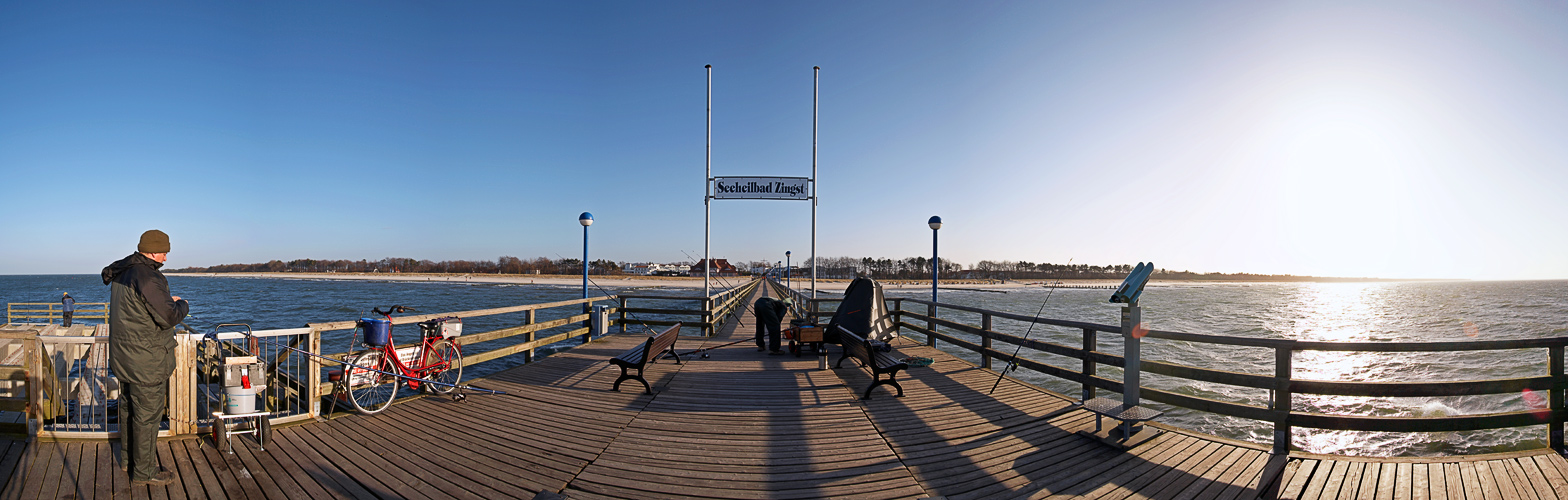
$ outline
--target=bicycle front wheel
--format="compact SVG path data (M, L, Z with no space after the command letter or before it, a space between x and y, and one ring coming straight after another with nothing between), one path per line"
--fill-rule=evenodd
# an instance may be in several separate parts
M345 368L349 401L362 414L375 414L387 408L396 397L399 379L393 376L353 367ZM361 367L384 371L392 371L392 367L386 360L383 352L379 350L368 350L352 358L351 364Z
M459 384L462 374L462 356L460 351L454 343L449 340L440 340L427 350L425 358L425 366L429 368L429 378L441 384L427 384L432 391L438 394L450 394L456 390L455 384Z

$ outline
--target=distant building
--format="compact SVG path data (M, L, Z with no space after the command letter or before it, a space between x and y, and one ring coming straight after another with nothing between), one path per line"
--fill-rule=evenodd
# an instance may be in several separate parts
M711 272L711 276L719 276L723 277L738 276L739 274L738 270L725 259L712 259L713 263ZM688 273L690 276L699 277L704 276L704 268L707 261L702 259L695 265L690 266Z
M629 274L644 276L678 276L686 273L690 266L685 264L631 263L623 265L623 271Z

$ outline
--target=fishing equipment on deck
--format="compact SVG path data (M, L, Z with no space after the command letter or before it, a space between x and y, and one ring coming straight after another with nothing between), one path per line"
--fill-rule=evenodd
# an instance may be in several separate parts
M267 364L260 361L254 352L237 355L219 344L215 350L221 362L221 410L211 412L215 422L211 425L214 447L227 443L229 454L233 453L232 435L250 434L255 436L262 452L271 437L270 411L267 407L268 403L262 392L271 380L267 374ZM250 325L241 323L218 324L212 332L203 337L202 342L217 342L217 335L223 328L244 328L243 335L252 338ZM232 431L229 427L231 421L239 421L240 428Z
M881 284L872 279L863 277L854 279L844 292L844 298L825 329L824 340L829 343L840 343L835 326L841 327L865 339L885 343L898 336L892 318L887 308Z
M1023 342L1020 342L1008 362L998 374L998 379L994 383L988 394L992 394L999 385L1007 372L1017 368L1017 357L1023 346ZM1039 316L1060 284L1059 280L1051 288L1046 297L1037 311L1027 330L1023 340L1027 341L1032 331L1033 327L1039 320ZM1070 266L1073 259L1070 258L1067 264Z

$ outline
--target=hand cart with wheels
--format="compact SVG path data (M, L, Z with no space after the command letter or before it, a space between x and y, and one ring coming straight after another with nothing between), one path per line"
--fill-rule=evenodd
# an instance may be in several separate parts
M227 351L220 342L216 349L221 362L222 388L221 409L212 412L213 420L212 429L214 446L228 445L228 453L233 454L232 435L250 434L255 436L262 452L270 438L270 412L266 407L268 402L264 392L267 387L267 365L251 352L247 355L236 355ZM249 325L240 324L224 324L215 328L215 332L206 338L217 343L216 330L226 327L244 327L246 338L252 338ZM229 429L237 424L238 429Z
M789 339L789 351L798 358L804 354L816 356L820 356L819 369L826 369L827 364L824 334L824 328L815 324L810 324L798 319L791 321L791 328L784 330L784 336Z

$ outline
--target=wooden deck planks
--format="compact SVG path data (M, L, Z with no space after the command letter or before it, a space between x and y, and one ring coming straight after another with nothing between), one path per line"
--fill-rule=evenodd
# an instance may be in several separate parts
M1568 500L1568 461L1547 451L1450 460L1270 456L1265 450L1173 429L1130 451L1120 451L1074 433L1094 426L1094 418L1061 396L1008 379L989 392L996 375L924 345L898 338L894 344L901 354L934 358L934 364L899 374L905 398L880 389L869 402L857 398L871 378L858 368L817 370L815 357L769 356L745 341L678 364L662 359L647 370L655 395L607 390L619 372L605 361L642 339L617 334L472 383L512 393L504 396L474 394L461 403L442 398L415 399L375 416L350 416L275 430L266 450L259 450L250 436L237 437L234 455L199 438L160 442L159 458L178 478L166 487L130 487L109 443L0 441L0 498L293 499L346 499L529 498L540 491L565 492L569 498L672 498L802 499L973 498L1242 499L1269 497L1296 499L1451 500L1481 499ZM683 351L750 338L753 321L745 316L712 338L682 337L676 346Z

